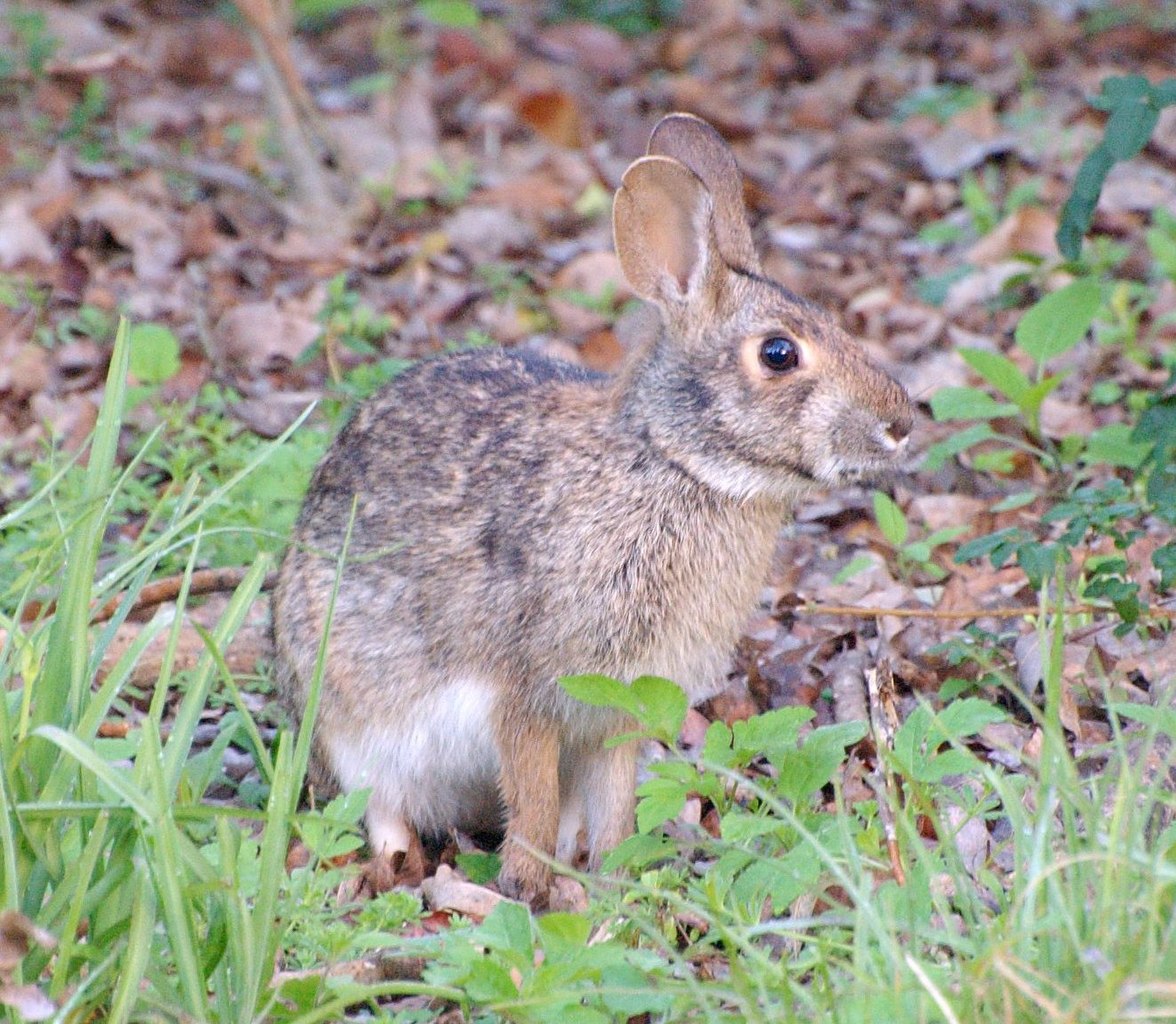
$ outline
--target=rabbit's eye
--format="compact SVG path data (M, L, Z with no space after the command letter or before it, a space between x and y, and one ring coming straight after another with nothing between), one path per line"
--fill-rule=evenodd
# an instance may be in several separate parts
M783 373L796 369L800 361L800 349L796 342L790 338L779 336L773 336L764 340L760 345L759 354L760 361L765 368L776 373Z

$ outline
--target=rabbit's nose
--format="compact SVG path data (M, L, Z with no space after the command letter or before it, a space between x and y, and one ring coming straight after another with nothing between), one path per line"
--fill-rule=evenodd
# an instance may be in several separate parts
M881 439L884 446L887 450L896 452L905 448L908 444L913 424L910 416L903 416L884 424L881 433Z

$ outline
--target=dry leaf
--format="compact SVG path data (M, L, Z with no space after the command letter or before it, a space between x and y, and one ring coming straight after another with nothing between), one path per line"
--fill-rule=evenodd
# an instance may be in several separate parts
M283 362L292 364L319 335L322 326L314 319L283 311L274 301L242 303L226 312L217 324L212 335L211 355L217 363L255 374Z
M521 119L551 144L571 148L579 148L583 143L583 131L578 104L572 96L560 90L551 89L531 93L519 99L518 112Z

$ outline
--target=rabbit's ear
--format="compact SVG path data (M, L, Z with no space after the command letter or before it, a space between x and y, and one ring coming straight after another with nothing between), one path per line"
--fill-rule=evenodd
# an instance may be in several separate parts
M734 268L758 274L760 270L760 262L753 245L744 203L742 177L732 152L722 136L706 121L687 113L673 113L663 118L654 128L648 144L648 154L670 157L690 168L702 181L713 197L715 212L715 229L720 251L725 261Z
M720 264L713 227L713 201L699 176L677 161L663 156L641 157L627 169L614 201L613 220L615 247L623 272L637 295L664 306L707 299L714 272Z

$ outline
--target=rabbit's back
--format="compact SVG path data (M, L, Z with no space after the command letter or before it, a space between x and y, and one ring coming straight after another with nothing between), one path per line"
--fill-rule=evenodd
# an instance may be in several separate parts
M570 722L585 724L585 709L564 697L554 680L563 673L604 672L624 677L646 672L668 675L696 694L719 684L742 618L754 597L779 519L778 509L765 507L761 529L748 529L746 511L704 487L660 452L615 407L609 380L555 360L496 351L478 351L430 361L409 372L360 409L333 445L314 476L280 579L276 631L279 658L293 663L294 672L282 672L289 705L300 707L323 630L341 548L354 507L352 532L332 619L331 661L322 714L342 700L384 716L410 708L440 682L474 672L494 676L502 687L527 679L527 700ZM751 555L758 556L754 572L738 571ZM700 547L699 534L717 539ZM722 529L727 517L740 528Z

